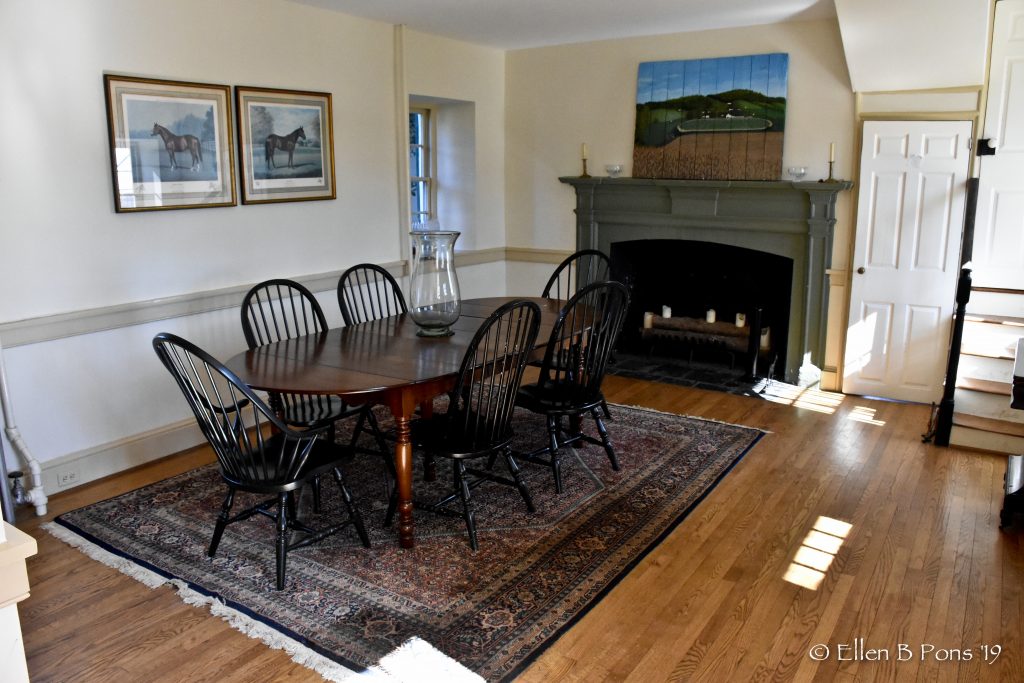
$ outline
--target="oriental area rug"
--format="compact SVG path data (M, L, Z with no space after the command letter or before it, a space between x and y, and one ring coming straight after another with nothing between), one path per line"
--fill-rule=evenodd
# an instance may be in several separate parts
M530 515L515 489L487 482L473 491L480 550L472 553L463 521L416 509L416 548L398 549L395 529L382 526L386 508L384 468L380 456L356 454L344 468L370 534L373 547L363 548L351 527L317 544L289 552L285 590L274 591L274 532L272 520L260 516L228 526L214 559L205 554L226 489L214 464L60 516L48 530L85 553L153 586L172 583L187 602L205 605L244 632L287 651L297 661L336 681L358 673L384 679L396 651L410 650L417 667L429 666L431 652L447 680L458 680L462 671L471 679L508 680L520 672L603 597L680 522L763 436L761 430L612 404L608 425L622 469L613 471L602 447L567 449L563 461L564 492L557 496L550 468L521 464L538 510ZM516 450L526 451L547 443L543 418L516 412ZM417 453L414 496L434 500L452 481L447 461L439 458L436 482L423 482ZM314 527L319 516L336 516L341 505L334 481L326 481L320 515L312 513L310 495L300 498L299 512ZM337 438L346 442L350 433L341 422Z

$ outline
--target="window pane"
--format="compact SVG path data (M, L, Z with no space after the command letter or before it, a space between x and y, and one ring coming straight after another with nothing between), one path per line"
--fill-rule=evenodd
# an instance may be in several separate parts
M430 210L430 196L428 183L421 181L413 181L411 184L411 195L410 208L413 213L425 212L429 214Z
M410 148L410 174L414 176L421 176L425 175L423 167L423 148L417 145L412 145Z
M422 122L423 116L418 113L410 113L409 121L410 129L410 144L421 144L422 142L421 136Z
M415 213L422 210L421 202L420 183L412 182L411 185L411 210Z

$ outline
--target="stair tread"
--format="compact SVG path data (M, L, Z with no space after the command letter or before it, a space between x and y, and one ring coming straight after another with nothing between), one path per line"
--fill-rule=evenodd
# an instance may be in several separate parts
M957 425L997 433L1024 437L1024 410L1017 410L1010 407L1008 396L965 389L958 389L954 397L954 408L953 423Z
M965 314L965 322L984 322L996 324L1015 325L1024 328L1024 317L1012 316L990 313L985 313L968 310Z
M967 318L964 325L961 347L961 353L973 356L993 358L1011 359L1015 357L1017 341L1024 336L1024 326L1015 324L976 320Z
M971 298L968 304L968 315L975 315L985 317L992 315L1000 315L1008 317L1024 317L1024 296L1018 294L1000 293L988 291L972 290Z
M958 377L955 387L998 395L1007 397L1012 395L1012 385L1010 382L974 377Z
M967 355L960 359L958 371L958 376L1001 381L1008 383L1012 380L1014 364L1012 359Z
M1024 437L1011 435L998 434L961 426L954 426L950 434L950 444L955 446L1000 453L1015 454L1024 452Z

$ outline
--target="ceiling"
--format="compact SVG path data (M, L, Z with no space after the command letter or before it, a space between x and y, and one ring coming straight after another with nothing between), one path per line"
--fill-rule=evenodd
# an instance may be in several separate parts
M403 24L414 30L501 49L516 49L617 38L673 33L835 17L834 0L292 0L390 24Z

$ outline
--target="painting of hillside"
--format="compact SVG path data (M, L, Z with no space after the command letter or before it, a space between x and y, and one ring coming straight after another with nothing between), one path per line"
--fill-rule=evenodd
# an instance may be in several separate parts
M723 58L640 63L638 71L633 177L660 178L740 180L778 180L781 176L789 55L777 53Z

